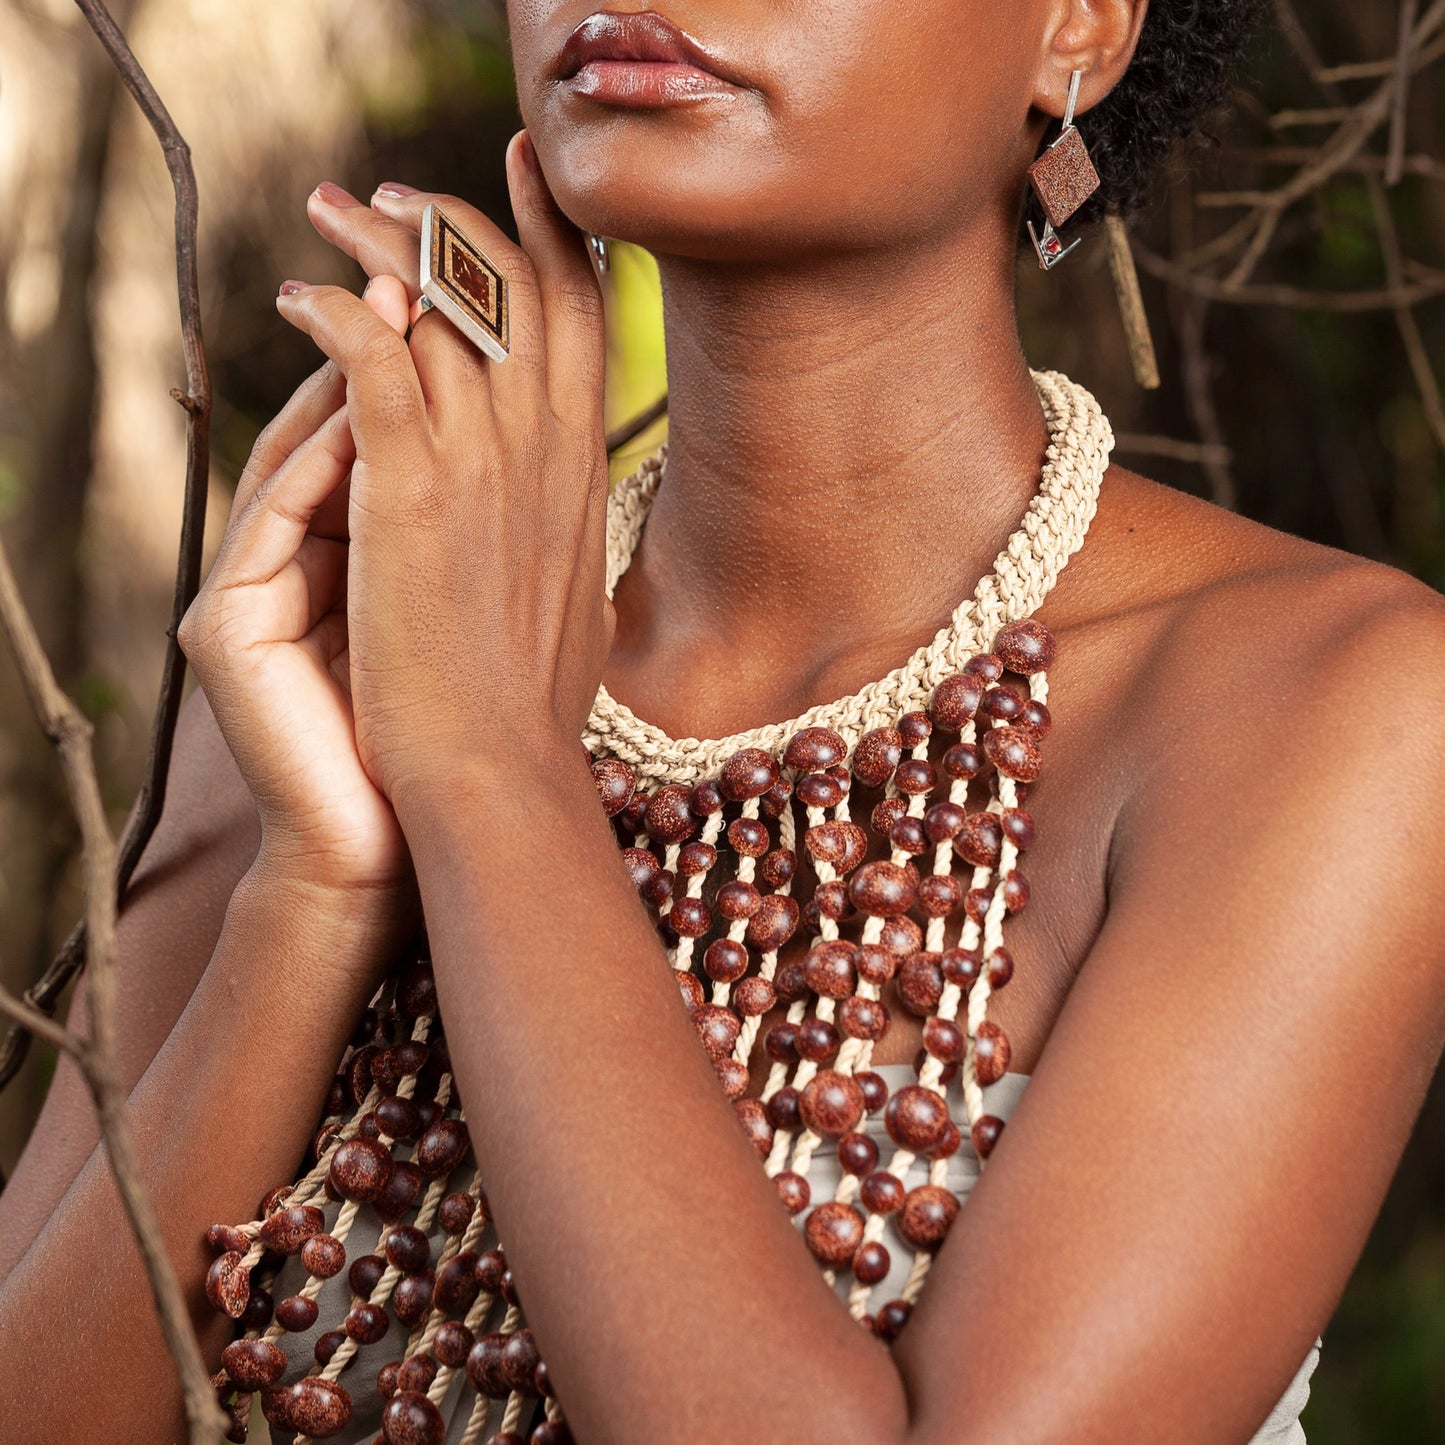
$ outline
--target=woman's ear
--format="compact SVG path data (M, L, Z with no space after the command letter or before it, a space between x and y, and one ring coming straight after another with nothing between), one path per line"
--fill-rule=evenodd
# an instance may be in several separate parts
M1052 0L1035 82L1032 105L1046 116L1063 117L1072 72L1083 70L1077 108L1080 115L1100 102L1119 82L1133 57L1150 0Z

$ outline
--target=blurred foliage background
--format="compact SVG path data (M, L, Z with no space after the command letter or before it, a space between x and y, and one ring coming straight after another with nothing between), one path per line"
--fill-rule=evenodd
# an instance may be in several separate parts
M1302 18L1275 0L1213 144L1193 149L1134 231L1165 384L1147 393L1134 382L1100 234L1050 277L1020 258L1021 323L1034 364L1060 367L1096 391L1121 436L1119 460L1279 528L1389 562L1445 587L1445 416L1433 372L1445 316L1445 199L1438 33L1417 47L1408 92L1320 185L1284 212L1249 287L1221 298L1208 246L1273 188L1327 152L1392 70L1402 22L1431 24L1436 10L1414 0L1318 0ZM185 419L167 390L181 381L169 182L156 144L69 0L11 0L0 24L0 524L59 678L95 720L98 762L118 830L138 785L158 681L180 515ZM204 321L216 401L206 566L225 524L231 492L257 433L317 360L273 311L274 288L285 275L357 285L359 270L314 235L304 198L325 177L365 196L384 178L462 194L500 219L509 214L501 154L518 123L504 32L494 6L443 0L116 0L112 8L192 147L200 188ZM1316 1444L1445 1442L1445 1087L1439 1080L1327 1342L1304 1423ZM43 969L79 913L76 838L59 771L5 656L0 656L0 976L18 992ZM644 252L614 246L607 412L613 426L655 401L665 384L656 272ZM43 1093L51 1062L39 1048L0 1104L0 1168L14 1164ZM626 446L614 464L624 471L665 433L663 421ZM1301 301L1278 290L1362 294L1359 302ZM1352 1167L1349 1136L1340 1138L1340 1169Z

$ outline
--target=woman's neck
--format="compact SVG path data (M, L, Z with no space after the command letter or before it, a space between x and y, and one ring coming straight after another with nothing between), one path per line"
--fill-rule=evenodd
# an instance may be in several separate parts
M1048 430L1017 338L1011 260L996 236L900 254L867 253L784 267L721 267L663 258L669 393L669 451L665 476L631 566L617 593L618 634L605 679L622 701L669 731L717 735L783 716L849 691L892 667L934 632L987 572L1036 491Z

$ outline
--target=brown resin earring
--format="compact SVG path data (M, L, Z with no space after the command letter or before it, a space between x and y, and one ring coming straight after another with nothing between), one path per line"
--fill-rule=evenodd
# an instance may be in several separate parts
M1056 229L1066 223L1099 187L1100 180L1083 139L1073 121L1083 70L1075 70L1072 75L1060 135L1028 169L1027 175L1047 218L1042 235L1037 233L1031 220L1026 224L1042 269L1050 271L1080 244L1080 238L1065 246Z

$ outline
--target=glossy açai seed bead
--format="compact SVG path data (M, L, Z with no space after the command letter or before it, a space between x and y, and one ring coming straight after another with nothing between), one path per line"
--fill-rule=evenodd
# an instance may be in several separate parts
M864 734L857 743L852 760L852 771L860 783L870 788L881 788L887 784L902 757L902 740L897 728L883 727Z
M804 1234L808 1247L820 1262L836 1269L850 1262L862 1241L863 1231L863 1218L852 1205L836 1201L827 1201L814 1207L804 1223Z
M1052 634L1046 626L1035 618L1029 617L1016 620L1000 628L994 639L993 651L1004 667L1013 672L1028 675L1047 669L1054 661L1056 644Z

